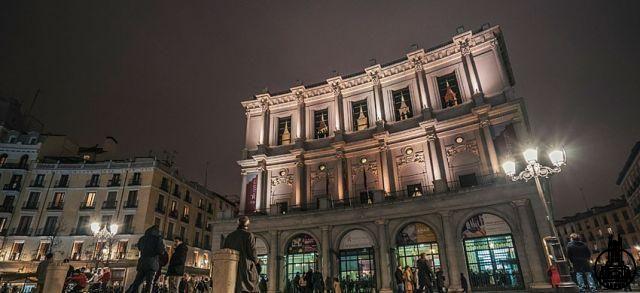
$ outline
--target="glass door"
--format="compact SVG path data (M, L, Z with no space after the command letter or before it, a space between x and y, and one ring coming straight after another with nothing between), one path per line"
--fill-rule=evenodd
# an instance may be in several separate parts
M340 263L340 280L345 291L350 293L353 292L372 292L372 290L376 288L375 273L375 261L374 250L371 246L367 248L363 248L347 250L341 250L339 259Z

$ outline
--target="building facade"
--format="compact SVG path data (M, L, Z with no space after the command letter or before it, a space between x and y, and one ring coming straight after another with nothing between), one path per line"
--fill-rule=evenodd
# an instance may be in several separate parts
M60 258L69 258L74 267L89 267L109 265L113 271L113 281L127 286L135 276L135 268L139 254L135 245L146 229L155 224L161 228L169 253L175 236L181 236L190 248L186 264L188 273L209 276L212 244L212 223L215 218L234 211L235 206L223 197L178 175L177 170L154 158L138 158L129 161L112 161L70 164L58 163L45 163L28 161L26 165L19 161L11 169L3 168L2 207L0 211L0 222L2 226L2 237L0 245L0 270L4 281L11 281L9 276L21 273L34 273L38 263L50 251ZM97 222L103 228L115 223L119 226L116 234L108 241L100 241L94 237L90 225ZM23 158L11 154L5 166L13 166L11 158ZM25 145L26 149L31 149L33 145Z
M246 145L240 162L242 178L239 212L252 217L251 229L257 236L259 258L266 263L269 292L282 292L293 285L292 280L310 268L321 271L324 277L339 277L345 289L391 291L394 287L393 272L397 266L413 266L419 253L426 253L433 267L442 270L451 290L460 290L460 272L466 276L473 290L513 290L547 288L546 261L541 238L551 233L534 185L513 183L501 174L501 161L519 152L530 134L524 101L513 93L514 82L501 29L485 26L479 30L460 33L448 42L429 50L417 50L389 64L371 66L356 74L335 77L314 85L298 86L277 94L264 93L242 103L247 112ZM214 234L229 234L237 226L232 219L222 219L214 227Z
M626 249L638 260L640 256L640 231L636 221L632 218L633 214L632 211L624 198L611 199L610 203L604 206L594 207L586 211L556 221L556 227L560 238L564 245L569 241L569 235L573 233L579 234L591 250L593 261L608 247L608 240L610 235L617 238L619 234L622 238L623 247Z
M628 203L634 218L636 225L640 225L640 141L635 144L628 157L619 175L616 183L621 187L624 196Z

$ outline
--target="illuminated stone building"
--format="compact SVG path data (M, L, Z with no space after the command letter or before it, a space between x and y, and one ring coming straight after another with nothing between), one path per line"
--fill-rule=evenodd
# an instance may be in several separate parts
M240 162L242 180L239 211L252 217L251 230L257 234L260 258L267 263L264 273L269 279L269 292L283 292L295 275L311 268L321 271L324 276L339 277L348 288L373 288L387 293L394 288L393 272L398 264L413 266L419 253L425 252L435 268L443 270L451 290L460 290L460 272L468 278L473 290L511 290L548 288L546 273L547 267L541 237L551 234L534 184L508 182L501 172L501 161L513 154L519 154L530 130L524 101L514 93L514 81L501 28L485 26L479 30L460 33L447 42L427 50L420 49L390 63L371 66L358 73L333 77L314 85L301 85L279 93L263 93L241 103L246 110L246 147ZM234 219L224 219L214 226L214 234L227 234L235 228Z

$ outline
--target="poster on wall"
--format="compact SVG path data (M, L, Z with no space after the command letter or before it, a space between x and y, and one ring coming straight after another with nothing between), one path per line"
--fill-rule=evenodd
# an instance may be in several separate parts
M462 230L462 234L463 238L471 238L505 234L511 233L510 229L507 223L499 217L491 214L480 214L470 218L465 224Z
M436 237L434 233L428 225L421 223L413 223L404 227L397 235L396 240L397 245L403 245L416 244L423 243L436 242Z
M258 178L257 173L252 175L247 175L248 179L248 182L245 187L245 213L249 214L256 211L257 192Z
M339 250L346 250L363 248L374 247L373 243L371 239L367 233L361 230L352 230L343 237L340 243Z
M287 252L290 254L317 252L317 246L316 242L313 237L307 234L301 234L291 239Z

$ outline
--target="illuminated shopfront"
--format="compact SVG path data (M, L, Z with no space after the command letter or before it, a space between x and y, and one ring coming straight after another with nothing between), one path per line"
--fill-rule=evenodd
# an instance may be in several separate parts
M302 275L310 269L318 270L318 249L317 244L314 238L307 234L299 234L290 240L287 246L285 261L286 261L286 276L288 280L293 280L297 274Z
M343 285L350 292L370 292L375 288L375 261L374 244L370 236L365 232L361 230L352 230L343 237L340 243L339 250L339 276Z
M430 227L422 223L411 223L404 227L396 236L397 254L398 264L404 268L406 266L415 267L415 263L421 254L425 253L430 263L431 266L434 270L441 267L438 245L435 233L433 231Z

